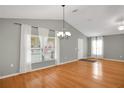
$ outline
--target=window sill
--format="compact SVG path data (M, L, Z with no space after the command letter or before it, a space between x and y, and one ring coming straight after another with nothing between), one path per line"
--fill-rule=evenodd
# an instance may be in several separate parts
M32 62L32 64L39 63L47 62L54 61L56 60L54 59L50 60L46 60L39 62Z

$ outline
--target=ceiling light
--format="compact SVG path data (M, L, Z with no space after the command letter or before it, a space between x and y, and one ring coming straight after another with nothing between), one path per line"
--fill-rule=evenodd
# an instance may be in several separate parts
M124 25L120 25L118 28L119 32L120 31L124 30Z
M118 27L119 32L120 31L124 30L123 18L121 18L121 21L119 26Z
M59 32L58 31L57 36L61 38L64 37L64 32Z

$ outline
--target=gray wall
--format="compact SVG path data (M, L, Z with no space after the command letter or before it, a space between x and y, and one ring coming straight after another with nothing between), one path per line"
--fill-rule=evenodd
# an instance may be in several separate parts
M124 34L120 35L116 35L104 36L104 56L105 58L114 59L124 60Z
M20 41L19 43L20 37L20 31L17 29L20 29L20 26L12 24L12 23L6 20L0 20L0 73L1 77L3 75L5 75L18 72L20 70L16 68L20 67L19 66L19 47L20 45L19 46ZM15 67L12 68L11 69L10 64L14 64Z
M104 36L104 58L112 59L123 60L124 60L124 34L120 34L122 35L112 35ZM91 38L88 38L88 56L91 56Z
M87 56L90 57L91 55L91 38L89 36L87 39L88 50L87 48Z
M78 38L80 38L84 39L84 57L87 57L87 37L85 36L80 32L74 28L70 25L68 25L70 24L66 25L66 29L69 31L71 31L72 35L72 37L70 39L66 40L61 40L60 43L60 62L71 61L69 60L77 59L78 52L77 48L78 50Z
M34 26L38 26L46 28L51 29L58 31L61 31L62 27L62 21L60 20L41 20L35 19L37 20L31 19L0 19L0 76L2 76L10 74L19 72L19 57L20 39L20 26L13 23L23 23L28 24ZM87 56L87 37L85 36L80 32L67 23L66 24L66 29L72 33L72 37L68 40L61 40L60 43L60 61L63 62L75 59L77 59L77 50L78 44L77 39L80 38L84 38L85 44L85 56ZM51 62L47 62L37 63L32 65L33 69L55 64L55 61L49 61ZM14 64L14 67L10 67L11 64Z

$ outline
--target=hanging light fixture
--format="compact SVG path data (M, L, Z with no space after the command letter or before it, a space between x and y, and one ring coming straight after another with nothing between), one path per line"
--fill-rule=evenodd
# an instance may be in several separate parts
M62 5L63 9L63 25L62 31L57 33L57 37L59 37L61 39L69 39L67 38L71 37L71 33L68 31L66 31L64 22L65 14L64 13L65 13L64 9L65 5Z
M119 32L120 31L124 30L124 26L123 21L124 21L122 17L121 20L119 27L118 28Z

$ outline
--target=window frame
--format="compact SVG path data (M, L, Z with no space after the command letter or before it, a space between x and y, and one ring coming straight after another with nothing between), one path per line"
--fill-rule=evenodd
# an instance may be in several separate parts
M39 49L40 51L42 51L41 47L38 48L32 48L32 46L31 46L31 57L32 57L32 49ZM43 62L42 58L41 58L41 61L33 61L31 60L31 63L40 63L40 62ZM39 35L31 35L31 39L32 37L36 37L39 38ZM41 57L42 57L42 52L40 52ZM32 41L31 41L32 42ZM32 44L32 43L31 44Z
M54 52L54 58L52 59L47 59L46 61L45 57L43 60L43 56L42 58L43 54L42 48L43 50L43 46L41 49L41 47L37 48L32 48L32 45L31 47L31 53L32 53L32 49L40 49L38 50L42 51L42 52L40 52L41 58L42 56L41 60L42 61L33 61L31 60L32 63L38 63L43 62L56 60L55 56L56 54L56 48L55 50L56 46L55 46L54 50L55 54ZM54 39L54 45L56 41L56 37L50 36L52 37L47 37L50 38ZM36 37L39 38L39 35L31 35L31 39L32 37ZM32 54L30 55L32 56ZM43 36L43 38L44 38L44 37ZM31 42L32 42L32 41L31 40Z

